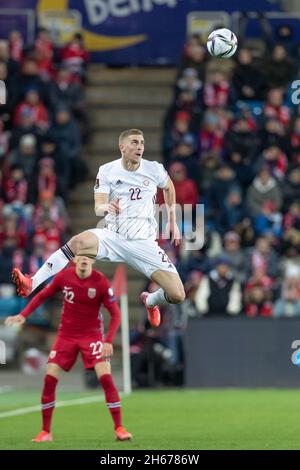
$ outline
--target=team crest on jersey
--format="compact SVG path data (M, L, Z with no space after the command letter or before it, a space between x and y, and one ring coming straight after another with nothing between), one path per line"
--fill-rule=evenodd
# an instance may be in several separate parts
M89 288L88 291L88 297L92 299L96 297L96 289L94 288Z
M146 187L147 186L149 185L149 180L144 180L143 183Z
M51 359L54 359L56 355L56 351L54 350L52 350L49 355L50 360Z

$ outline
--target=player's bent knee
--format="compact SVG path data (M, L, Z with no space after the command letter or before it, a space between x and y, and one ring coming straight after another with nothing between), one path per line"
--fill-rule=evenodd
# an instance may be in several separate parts
M183 289L178 291L170 293L169 295L168 293L168 297L171 303L178 304L182 303L185 299L185 293Z
M84 234L80 234L71 238L68 243L69 246L75 255L79 254L82 251L89 248L90 246L90 244L88 238Z

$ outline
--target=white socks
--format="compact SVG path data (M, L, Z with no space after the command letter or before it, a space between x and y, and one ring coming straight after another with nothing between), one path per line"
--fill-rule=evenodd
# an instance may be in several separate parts
M149 307L153 307L157 305L159 305L160 306L169 304L170 302L166 299L164 290L161 288L154 292L149 294L146 302Z
M69 246L66 243L65 245L52 254L35 274L32 278L32 290L34 290L41 284L51 276L55 275L65 267L74 257L73 253Z

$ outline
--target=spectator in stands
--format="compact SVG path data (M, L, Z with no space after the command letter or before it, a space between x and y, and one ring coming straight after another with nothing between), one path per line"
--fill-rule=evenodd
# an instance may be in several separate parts
M57 144L57 147L60 154L67 162L66 168L69 172L68 177L66 174L66 180L69 186L78 181L78 175L76 175L76 160L79 160L81 156L81 139L79 130L77 124L71 116L71 114L69 110L65 108L61 108L55 115L55 123L51 130L51 133Z
M229 194L233 190L240 189L239 184L236 180L235 174L231 168L227 165L223 164L217 171L213 182L211 186L210 194L208 196L207 202L210 208L215 211L215 215L219 214L224 206L224 202Z
M219 152L221 156L224 142L224 134L225 132L223 124L216 110L212 109L206 111L203 118L203 122L200 129L199 136L199 143L200 159L204 153L212 151Z
M266 82L264 77L258 65L254 63L253 55L250 50L242 47L238 49L236 66L235 67L232 78L232 88L231 92L233 105L237 100L260 100L263 98Z
M35 229L38 230L42 228L44 223L44 218L50 218L54 222L56 227L61 233L69 229L70 225L70 220L63 201L60 197L55 197L55 195L50 189L39 192L39 200L34 209L33 218L33 224Z
M28 234L22 230L18 223L18 217L16 213L12 211L8 211L10 212L4 216L4 221L2 227L0 227L0 249L1 249L8 244L7 240L11 240L15 248L25 249L27 245L28 239Z
M242 295L240 282L236 281L232 273L230 260L223 258L217 258L215 265L215 269L211 270L207 276L205 275L201 278L198 290L195 295L195 304L198 312L202 314L213 315L236 315L240 313L242 306Z
M191 114L187 112L183 111L178 111L175 115L173 124L168 132L167 130L164 140L164 154L167 161L171 151L182 141L183 137L189 134L190 130Z
M201 108L201 103L198 102L192 91L179 91L176 97L175 102L175 109L179 111L185 111L191 114L195 114L200 112L199 108Z
M85 75L87 66L89 59L89 54L86 48L85 48L82 35L80 33L76 33L71 40L61 51L61 55L62 65L67 67L71 72L81 78L81 80L85 81Z
M178 94L181 92L186 92L192 94L194 100L199 102L201 99L202 87L202 83L199 79L196 70L192 68L187 68L182 71L182 76L178 79L177 84L177 90Z
M7 68L7 76L9 79L18 80L19 74L19 65L17 61L13 59L10 55L9 48L9 44L7 40L1 39L0 42L0 62L4 62L6 64Z
M197 149L196 140L192 134L186 134L178 144L173 150L171 154L170 162L177 161L183 163L187 170L188 177L193 179L197 179L198 173L198 166Z
M223 238L223 250L221 256L225 258L230 259L231 263L231 268L235 279L242 284L246 281L245 260L245 254L241 246L241 240L239 235L234 231L228 231Z
M43 157L43 158L39 160L39 168L37 180L37 188L38 198L42 192L47 191L51 194L55 195L57 186L57 178L55 172L55 162L51 158L47 157Z
M31 114L35 124L37 127L44 131L49 127L49 118L48 113L45 106L41 101L38 91L34 88L30 88L25 94L24 100L16 107L14 123L16 125L20 125L21 120L20 118L23 113L29 113Z
M20 167L23 171L26 178L28 182L31 182L36 166L38 155L36 147L36 139L34 135L30 134L26 134L21 137L18 149L13 150L8 156L8 162L11 166L16 165Z
M42 216L40 223L34 232L33 239L37 236L45 246L45 256L46 258L52 253L58 249L60 245L64 242L64 235L60 229L57 225L52 216L53 215L49 213Z
M269 294L272 292L265 289L258 285L254 285L251 289L245 292L244 296L245 308L245 312L246 316L251 317L270 317L272 314L273 305L270 299Z
M242 195L241 188L237 185L230 188L227 195L224 200L220 207L219 214L216 214L217 226L218 232L222 235L233 228L237 224L242 220L245 215L245 210Z
M9 132L5 130L5 126L4 122L0 117L0 167L4 166L3 165L4 160L7 154L9 146L9 142L10 134Z
M255 240L255 245L253 248L249 248L246 255L246 267L248 276L252 276L255 271L259 268L269 276L274 278L279 275L279 270L278 257L274 250L273 250L269 241L266 237L260 237Z
M284 230L292 227L296 229L300 230L300 199L297 201L293 202L284 216L283 223Z
M37 36L34 43L33 56L36 61L40 77L46 81L50 80L54 73L53 58L54 52L54 48L53 43L50 37L49 32L46 28L38 28Z
M276 118L284 126L288 125L290 121L291 113L289 107L284 104L284 90L281 88L271 88L267 94L267 99L263 109L263 114L265 118Z
M283 225L282 250L283 254L290 258L297 257L300 252L300 205L299 201L291 204L291 205L287 212L284 216Z
M284 153L278 146L273 145L266 148L263 152L261 156L258 160L257 165L258 167L263 166L268 166L273 176L279 181L283 179L286 173L288 163L286 155Z
M247 316L252 317L257 316L268 317L272 315L273 303L272 304L274 282L272 278L266 274L265 267L263 266L257 266L254 270L253 274L248 281L245 286L244 298L245 306L245 312Z
M209 107L221 107L225 108L227 106L229 98L229 83L226 78L225 74L218 70L210 72L207 76L204 86L203 99L205 106Z
M261 209L265 201L270 201L274 203L279 210L282 204L282 194L281 189L275 179L271 175L269 167L264 165L259 171L256 177L253 182L250 186L247 191L247 206L250 212L253 216L257 216L261 213Z
M255 231L257 236L263 236L271 233L278 242L282 235L282 214L278 210L275 203L272 201L265 201L262 206L260 214L255 217L254 221L254 225Z
M269 147L274 146L279 147L283 152L288 153L290 144L288 137L287 139L287 134L285 126L275 117L271 117L266 119L264 123L262 128L259 133L260 149L261 153L265 149Z
M194 208L198 201L199 196L196 184L193 180L187 177L187 172L186 168L182 163L178 162L173 162L170 166L168 170L171 179L172 179L176 192L176 203L182 206L186 204L190 205ZM164 203L164 199L162 189L158 194L157 203L162 204Z
M181 63L181 69L192 68L196 70L199 79L203 82L205 75L206 51L205 47L202 43L200 38L196 35L191 35L193 36L189 37L184 47L183 55Z
M277 318L285 316L288 317L300 316L300 276L299 267L295 266L294 268L289 270L287 274L283 284L281 298L277 300L274 306L273 316Z
M177 268L179 272L182 279L183 283L187 282L191 272L206 273L210 270L210 261L206 253L206 248L199 250L191 250L187 258L178 262L177 264Z
M35 60L29 57L24 59L22 66L21 74L20 79L18 83L18 88L19 94L18 101L22 101L26 92L30 88L36 89L43 104L48 108L50 103L49 99L48 86L42 79L39 74L38 66Z
M80 81L73 76L68 68L64 67L60 67L58 70L54 81L51 82L51 86L50 90L52 105L53 110L57 110L58 106L64 106L72 111L73 115L77 119L81 122L87 121L87 114L85 110L83 95L83 90Z
M15 203L26 204L28 197L28 184L26 179L24 173L23 169L17 165L13 165L10 169L10 174L6 176L4 183L4 188L5 198L7 203Z
M270 56L268 55L264 63L264 73L267 78L267 82L268 88L280 87L284 87L288 84L292 77L294 72L294 67L293 63L286 50L282 45L276 44L274 47Z
M23 250L19 249L16 242L16 239L13 235L12 237L8 237L2 240L0 255L0 285L7 284L11 284L11 274L12 268L16 266L20 269L24 269L26 266L26 257Z
M23 57L24 40L23 39L21 32L15 29L10 31L8 38L9 46L9 56L16 62L20 63Z
M236 118L231 127L228 131L225 136L225 152L227 156L235 152L239 153L246 164L252 164L255 159L257 154L258 144L258 140L257 135L255 131L247 119L243 116Z
M294 153L298 152L300 149L300 118L299 116L295 118L292 129L290 137L291 152Z
M204 152L201 156L199 167L199 177L197 181L199 190L201 194L201 196L205 195L204 199L205 204L207 200L207 195L211 194L211 188L214 182L216 173L219 167L221 162L221 158L219 153L214 151L209 152Z
M40 128L36 125L34 115L28 109L24 109L20 114L20 124L14 127L12 131L9 145L12 150L18 147L20 143L20 141L24 136L29 134L34 136L37 142L42 138L43 132Z
M233 152L228 155L226 159L228 164L233 171L236 175L236 179L241 185L243 192L245 192L246 188L250 185L253 180L255 174L253 166L247 158L243 158L242 154L239 152Z

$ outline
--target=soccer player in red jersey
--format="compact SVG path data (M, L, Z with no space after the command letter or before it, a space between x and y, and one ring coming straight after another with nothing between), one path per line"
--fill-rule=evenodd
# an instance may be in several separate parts
M108 279L101 273L93 269L94 260L84 256L76 256L74 260L76 266L63 270L54 277L51 283L38 293L18 315L7 317L5 322L7 326L24 324L27 316L37 308L48 298L61 291L64 297L61 322L56 340L53 345L49 355L47 368L41 400L43 425L42 430L33 441L37 442L53 440L51 432L51 421L54 408L56 387L60 376L63 371L69 371L73 366L80 351L86 369L94 368L99 381L104 391L107 406L114 422L116 440L127 440L133 437L122 425L120 399L112 379L110 359L113 354L112 340L120 324L120 311ZM110 321L105 339L103 338L102 323L99 311L102 303L110 314Z

